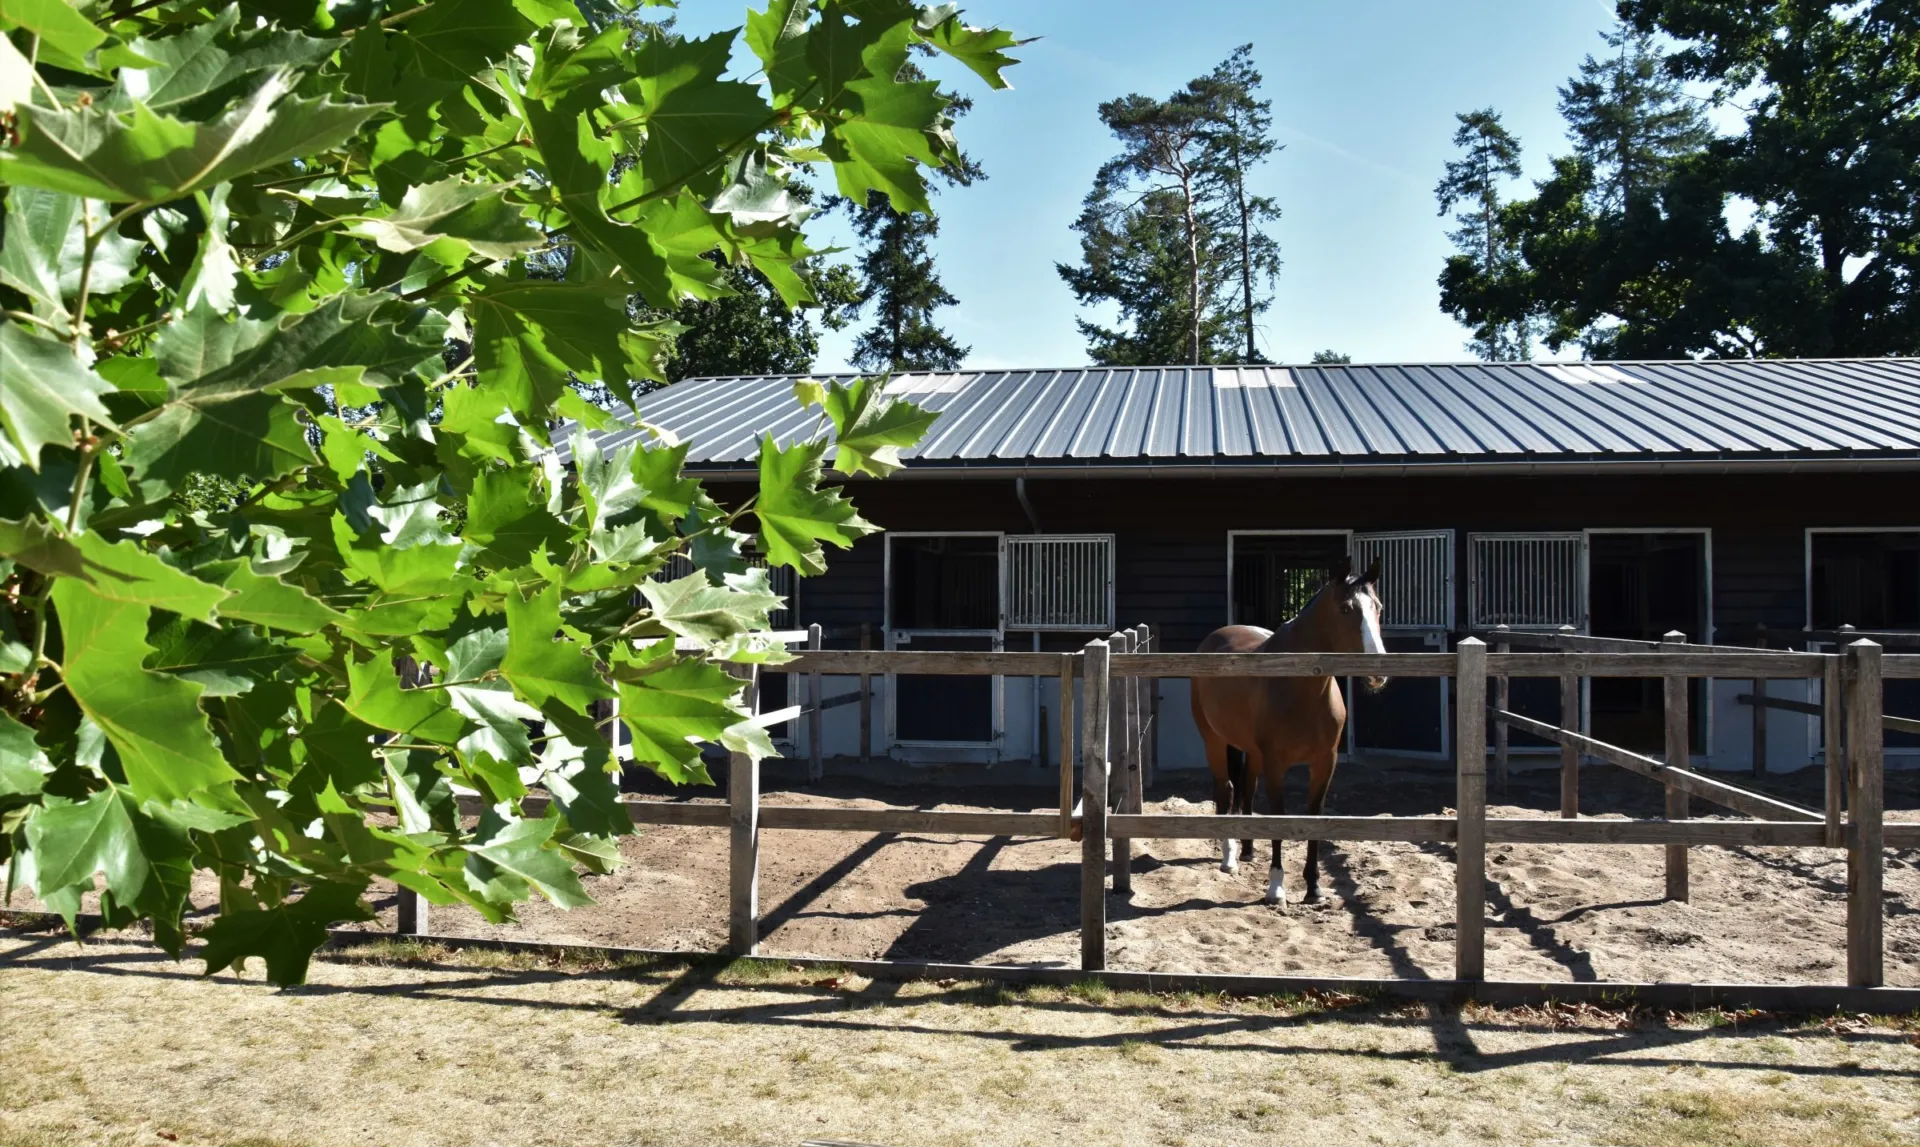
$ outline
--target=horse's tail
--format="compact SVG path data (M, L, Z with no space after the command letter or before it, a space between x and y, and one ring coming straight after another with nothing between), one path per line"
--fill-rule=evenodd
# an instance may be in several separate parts
M1239 794L1245 793L1249 780L1248 758L1243 750L1229 745L1226 751L1228 779L1237 798Z

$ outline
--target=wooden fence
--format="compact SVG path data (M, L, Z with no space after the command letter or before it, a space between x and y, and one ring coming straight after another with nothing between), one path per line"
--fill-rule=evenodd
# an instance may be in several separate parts
M1735 649L1670 641L1648 648L1565 648L1547 652L1492 652L1477 638L1464 639L1453 653L1188 654L1163 652L1145 626L1090 642L1078 653L821 650L817 631L784 672L808 676L809 709L818 720L821 677L902 674L1031 676L1058 679L1060 702L1060 810L979 812L763 806L757 763L737 753L731 760L727 805L627 799L624 804L635 823L729 828L730 837L729 951L754 956L759 944L758 872L763 830L793 830L1078 838L1081 844L1081 970L1106 971L1107 893L1129 890L1131 842L1146 839L1386 841L1453 844L1456 854L1454 978L1441 982L1452 995L1510 999L1529 990L1551 995L1558 986L1491 982L1485 978L1486 848L1491 843L1667 846L1667 895L1685 899L1687 850L1705 846L1838 847L1848 854L1847 981L1855 996L1836 986L1697 985L1692 998L1731 1002L1780 998L1782 992L1814 992L1805 998L1869 1006L1869 999L1885 1000L1882 938L1884 849L1920 847L1920 824L1883 824L1882 681L1920 677L1920 655L1884 656L1878 643L1862 639L1835 654ZM1155 679L1211 676L1451 677L1455 684L1457 808L1451 817L1149 814L1141 800L1154 761ZM1844 699L1845 737L1830 731L1826 807L1807 810L1687 768L1686 680L1693 677L1761 680L1820 679ZM1564 696L1576 696L1580 678L1663 678L1666 682L1668 756L1656 760L1489 704L1489 685L1515 677L1559 679ZM1487 816L1488 725L1521 728L1563 746L1560 819ZM1582 756L1618 765L1667 787L1665 820L1580 819L1578 765ZM1741 821L1689 821L1688 800L1694 796L1755 818ZM1233 976L1233 983L1309 984L1299 977ZM1074 784L1074 728L1064 717L1078 710L1079 784ZM402 920L402 931L426 934L424 910ZM1416 995L1431 995L1437 984L1425 980Z

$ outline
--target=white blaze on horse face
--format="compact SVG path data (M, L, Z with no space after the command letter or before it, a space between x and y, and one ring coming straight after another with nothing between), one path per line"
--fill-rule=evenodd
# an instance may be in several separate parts
M1355 594L1354 600L1363 618L1362 631L1363 652L1370 654L1386 653L1381 635L1379 619L1380 615L1377 601L1369 591L1363 590Z

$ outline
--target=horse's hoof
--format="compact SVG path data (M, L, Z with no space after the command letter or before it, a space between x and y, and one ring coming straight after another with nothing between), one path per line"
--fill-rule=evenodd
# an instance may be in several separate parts
M1224 862L1219 867L1219 871L1224 874L1232 875L1237 873L1238 865Z
M1319 904L1322 900L1322 896L1318 889L1312 888L1308 888L1304 894L1301 902L1304 904Z

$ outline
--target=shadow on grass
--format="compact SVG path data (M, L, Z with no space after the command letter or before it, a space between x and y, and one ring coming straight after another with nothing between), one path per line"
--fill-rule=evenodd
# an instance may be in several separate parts
M365 963L422 973L421 979L370 985L312 984L284 991L292 996L414 1000L614 1016L628 1025L742 1024L852 1033L892 1032L966 1037L997 1042L1016 1052L1119 1048L1136 1042L1174 1049L1276 1056L1342 1055L1386 1062L1443 1062L1454 1072L1475 1073L1540 1063L1689 1067L1809 1076L1920 1078L1920 1064L1906 1068L1781 1063L1778 1057L1706 1058L1697 1044L1709 1039L1839 1040L1859 1047L1911 1042L1902 1030L1860 1031L1799 1023L1808 1018L1712 1012L1688 1016L1642 1010L1621 1013L1571 1006L1501 1009L1475 1004L1453 1006L1325 993L1256 997L1115 990L1094 982L1068 987L1021 987L990 982L860 980L828 964L784 965L776 960L737 961L723 956L661 956L555 949L453 951L439 944L384 941L322 954L335 963ZM112 977L201 980L159 951L52 950L66 941L0 928L0 939L25 939L25 945L0 954L0 969L36 969ZM1035 1033L1010 1030L998 1008L1158 1019L1162 1026L1099 1034ZM624 1007L517 995L516 989L596 980L654 987L646 1001ZM1313 1030L1330 1022L1389 1030L1425 1029L1433 1050L1383 1050L1365 1045L1331 1049ZM1478 1039L1517 1034L1554 1037L1526 1048L1482 1051ZM262 982L224 978L234 990L275 991ZM931 1023L923 1010L930 1005L955 1007Z

